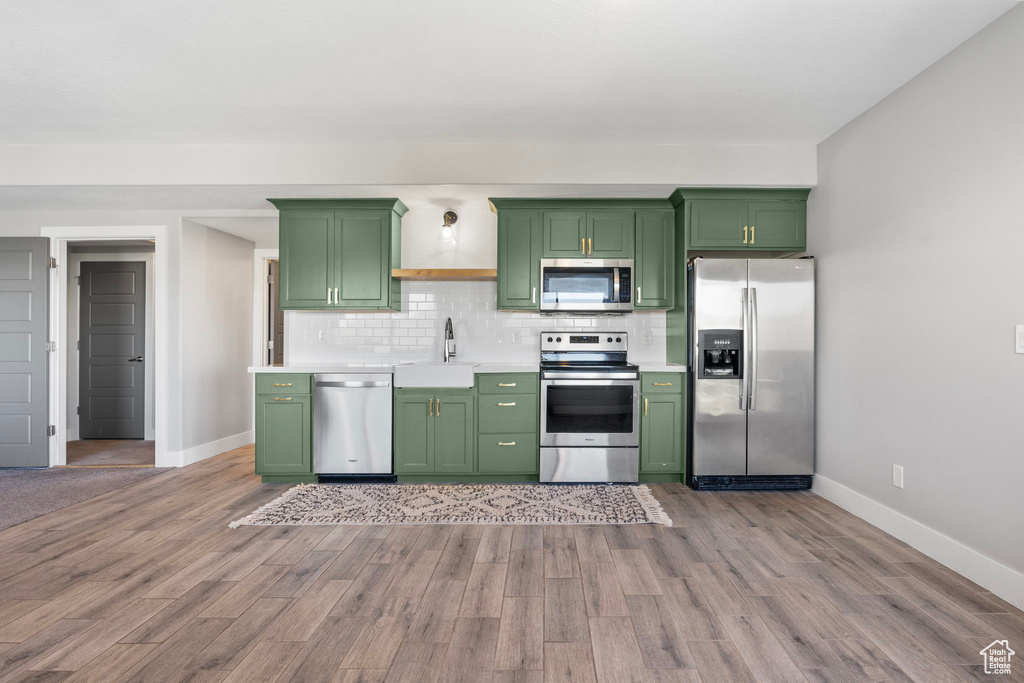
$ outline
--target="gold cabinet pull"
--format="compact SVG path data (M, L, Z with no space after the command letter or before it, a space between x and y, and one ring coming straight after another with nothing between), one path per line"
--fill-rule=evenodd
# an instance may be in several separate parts
M292 401L293 399L289 397L290 398L275 398L277 397L273 398L273 401Z
M433 417L433 399L428 400L428 407L429 405L428 412L429 410L428 415L432 417Z
M744 226L743 229L744 236L743 239L743 244L747 244L748 242L748 226Z
M440 407L441 403L440 399L436 399L436 416L440 416Z
M501 402L497 403L497 406L501 407L516 406L516 402Z
M589 238L588 241L588 255L592 255L593 238Z
M582 255L586 255L586 238L581 238L581 251Z
M644 400L644 413L645 417L648 413L648 400L646 397Z
M498 447L499 446L515 446L516 442L512 441L514 442L497 442Z
M517 386L517 383L498 383L498 385L496 386L503 387L513 387Z
M327 302L328 304L332 304L332 288L328 286L327 291Z
M290 387L294 385L291 383L275 383L271 386L278 387Z
M750 244L754 244L755 240L755 230L756 226L751 225L753 226L750 226L750 233L751 237L750 240Z
M654 381L653 386L672 386L672 382L658 383L660 382L655 382Z

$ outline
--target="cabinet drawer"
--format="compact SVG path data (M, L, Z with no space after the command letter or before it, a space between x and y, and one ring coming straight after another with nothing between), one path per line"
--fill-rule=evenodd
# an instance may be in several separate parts
M256 376L256 394L312 394L312 376L308 374L263 373Z
M536 433L538 429L538 417L537 396L533 394L513 394L508 396L494 395L480 395L478 399L479 421L479 433L508 433L531 432Z
M539 441L536 433L522 434L485 435L478 437L478 469L479 473L498 474L538 474Z
M641 373L640 393L668 393L677 394L682 392L685 386L686 377L686 373Z
M480 374L476 375L477 386L480 394L536 394L538 390L538 373L510 373L506 374Z

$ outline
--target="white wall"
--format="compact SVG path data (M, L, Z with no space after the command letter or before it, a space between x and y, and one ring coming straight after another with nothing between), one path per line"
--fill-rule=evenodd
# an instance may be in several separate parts
M300 184L517 184L560 183L779 186L807 187L815 184L815 151L812 145L740 145L718 144L690 145L568 144L333 144L277 145L269 144L87 145L0 145L0 185L233 185Z
M1024 225L1021 208L1024 172L1024 7L1017 7L821 144L818 151L819 186L809 196L809 252L818 257L818 410L817 467L823 491L991 589L1024 607L1024 402L1024 355L1014 355L1013 325L1024 323ZM891 486L893 463L905 467L905 489Z
M402 268L496 268L497 256L497 215L491 211L486 197L480 197L475 200L413 207L404 215L402 222ZM443 222L443 213L450 208L456 211L458 219L454 226L456 233L456 244L438 240Z
M252 442L253 395L252 378L246 370L251 363L253 316L253 257L254 243L183 219L182 224L182 300L189 303L182 308L182 323L179 332L182 355L182 440L185 464L224 451L228 443L238 443L234 447Z
M79 355L76 345L80 337L80 287L78 278L82 262L127 261L143 261L146 267L145 280L146 291L145 295L146 317L145 321L144 376L145 391L144 408L144 438L152 441L155 437L155 291L154 248L126 248L113 252L94 247L87 252L77 251L69 255L69 272L67 304L68 323L66 345L67 351L67 441L79 440L79 417L77 409L80 404L79 387Z

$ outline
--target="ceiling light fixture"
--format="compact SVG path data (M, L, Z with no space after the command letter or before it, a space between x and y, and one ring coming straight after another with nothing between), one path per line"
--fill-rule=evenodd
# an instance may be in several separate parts
M443 215L443 225L438 240L455 244L456 242L456 234L453 226L458 221L458 216L454 210L448 209Z

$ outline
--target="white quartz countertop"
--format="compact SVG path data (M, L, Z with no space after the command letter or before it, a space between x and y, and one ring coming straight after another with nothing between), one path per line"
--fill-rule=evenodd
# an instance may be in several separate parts
M247 368L250 373L299 373L322 374L334 373L341 374L393 373L396 364L297 364L285 366L255 366ZM474 374L529 372L539 372L539 362L508 362L506 363L474 363ZM650 363L639 362L640 372L687 372L687 365Z

